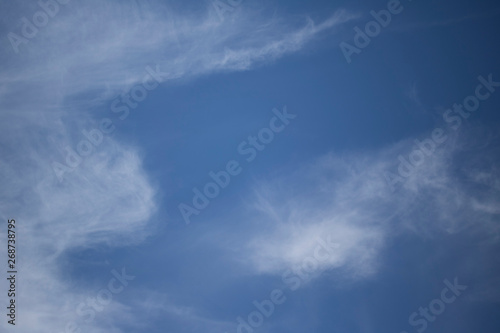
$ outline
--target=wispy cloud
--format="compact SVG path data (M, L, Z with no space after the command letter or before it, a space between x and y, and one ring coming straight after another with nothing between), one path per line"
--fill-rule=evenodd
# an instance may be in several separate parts
M407 140L378 151L346 154L329 154L291 173L274 179L262 180L257 185L250 209L260 211L258 215L246 221L251 227L244 232L248 240L246 248L238 254L240 261L253 263L253 272L280 275L284 269L298 267L311 252L317 239L325 235L332 235L332 240L339 245L335 254L322 264L322 270L336 270L338 279L349 280L368 277L375 273L383 259L383 250L395 237L404 233L414 233L425 238L459 233L465 230L483 233L490 239L498 238L499 231L494 222L498 215L499 194L497 184L500 178L494 159L484 156L497 156L495 147L498 139L485 134L478 136L474 128L469 128L457 136L453 137L411 175L407 183L394 193L383 177L384 172L393 166L396 156L410 150L414 142Z
M51 81L60 83L65 96L78 94L95 89L109 89L114 92L137 82L142 78L144 67L149 64L158 64L163 72L170 73L170 78L182 78L222 71L246 70L256 65L275 60L282 56L299 50L320 33L352 19L347 11L339 11L323 22L317 23L307 18L291 21L276 17L262 18L259 14L242 11L235 13L238 17L233 20L219 21L211 6L204 11L191 15L173 15L167 7L156 3L154 10L133 2L102 2L91 1L84 4L74 4L67 8L68 14L60 15L43 30L43 38L33 39L26 47L28 52L18 57L0 83L13 85L17 82ZM14 54L6 47L7 52Z
M83 288L76 288L59 273L62 268L59 258L68 250L92 247L97 244L132 245L145 239L154 229L151 219L157 208L155 182L146 175L142 165L142 152L140 148L122 144L109 135L93 154L84 159L81 165L66 175L64 182L59 182L51 166L52 161L63 161L65 147L74 147L80 138L81 130L95 127L96 121L89 111L101 106L107 114L111 99L142 80L145 66L158 66L163 73L163 81L183 80L217 72L247 70L300 50L322 32L350 19L346 12L340 11L324 22L316 23L306 18L296 21L274 17L262 18L255 13L239 10L237 19L220 21L210 5L190 15L173 12L169 7L153 1L140 4L134 1L88 1L68 3L30 42L19 45L20 53L16 54L5 37L0 57L5 65L1 71L0 88L0 138L2 153L0 172L2 176L1 205L2 219L15 218L18 222L22 256L20 263L24 288L18 299L22 307L22 319L16 327L17 332L46 332L63 331L67 322L80 319L74 309L90 291ZM35 4L10 4L9 12L1 11L2 32L20 32L19 20L39 9ZM117 299L107 306L105 319L89 324L87 328L96 331L119 332L115 324L127 307ZM6 247L5 239L0 239L0 246Z

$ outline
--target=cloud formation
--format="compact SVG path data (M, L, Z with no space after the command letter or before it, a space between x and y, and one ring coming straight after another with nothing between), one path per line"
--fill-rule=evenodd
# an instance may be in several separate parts
M184 80L211 73L246 70L300 50L320 33L349 20L349 15L341 11L319 24L305 18L296 22L275 17L267 19L257 18L257 13L239 11L232 20L221 22L211 7L201 8L194 14L177 13L164 4L153 1L139 3L135 1L85 1L61 5L57 14L27 42L18 45L19 53L15 52L6 37L0 56L4 65L0 77L0 142L3 158L0 162L0 173L2 177L1 203L2 219L15 218L18 222L21 260L19 269L23 274L22 291L18 298L23 318L16 327L17 332L62 332L68 322L81 320L75 312L75 307L87 296L95 296L95 291L76 287L62 277L60 258L70 250L92 248L98 244L117 245L132 245L145 239L154 229L151 219L157 209L156 186L143 169L141 148L120 143L114 136L106 136L101 144L60 182L52 167L54 161L63 163L68 146L73 149L80 140L82 131L97 127L96 112L103 112L109 117L109 102L142 80L146 66L158 66L164 74L162 81ZM8 4L8 12L3 10L0 19L3 35L12 32L22 35L22 17L32 20L33 14L42 9L35 3ZM86 328L95 332L120 332L116 324L127 307L114 299L104 312L103 320L90 323ZM0 239L0 246L6 247L5 239ZM0 327L7 329L3 320Z
M337 277L343 280L365 278L377 273L377 269L383 261L383 250L395 237L405 233L412 233L425 238L433 238L466 231L483 234L490 240L498 238L498 228L495 221L498 217L499 196L497 158L498 137L494 131L469 127L458 133L449 133L449 140L416 168L406 181L397 191L393 191L384 177L384 173L396 167L399 155L407 154L415 149L413 140L405 140L377 151L343 154L329 154L292 172L273 179L261 180L255 189L255 194L250 207L259 211L259 215L250 219L249 224L255 224L252 233L246 232L248 238L247 247L241 254L241 262L252 262L254 272L279 275L288 269L300 268L306 258L311 256L319 238L330 236L339 246L327 260L321 263L320 271L335 270Z

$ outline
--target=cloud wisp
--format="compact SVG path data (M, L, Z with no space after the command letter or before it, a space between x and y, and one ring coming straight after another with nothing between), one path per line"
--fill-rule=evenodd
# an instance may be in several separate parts
M210 5L191 15L174 12L164 4L152 1L139 4L135 1L88 1L84 3L68 2L29 42L19 44L17 53L6 37L0 54L3 64L0 82L0 143L3 158L0 162L2 181L1 203L2 219L14 218L18 221L20 266L23 282L22 291L18 299L23 318L16 327L17 332L57 332L70 329L64 325L83 319L75 312L75 307L97 291L75 286L63 276L60 260L67 251L94 247L98 244L117 245L133 245L144 240L155 228L151 220L157 210L156 185L143 168L143 152L141 148L121 143L114 136L106 136L94 153L88 156L60 182L54 173L51 163L64 161L68 147L74 147L81 139L82 130L99 127L95 112L108 112L111 101L142 81L146 66L159 66L163 74L162 83L192 79L200 75L222 72L247 70L299 51L323 32L349 20L349 15L341 11L319 24L305 18L300 23L278 18L261 19L254 13L238 11L237 19L221 21ZM12 31L22 35L22 18L40 10L37 4L9 4L1 16L2 32L6 35ZM86 327L96 332L120 332L116 325L127 307L116 297L106 308L103 316ZM0 246L6 247L5 240L1 238ZM7 328L2 320L0 327Z
M499 190L497 185L500 178L495 161L497 136L483 129L483 134L476 136L479 132L470 127L461 132L460 136L450 134L450 139L428 160L416 169L400 189L393 192L384 179L383 172L394 165L394 157L413 145L409 139L379 151L343 155L329 154L295 171L271 180L262 180L256 187L249 209L260 212L247 223L254 224L250 232L246 230L247 246L239 255L242 262L251 262L254 273L278 275L285 269L300 270L305 257L313 251L315 243L323 235L331 235L331 241L339 246L326 262L322 262L319 272L334 271L337 278L344 281L353 281L375 275L383 260L384 248L396 237L404 233L414 233L420 237L439 237L468 230L484 234L491 239L498 237L498 229L494 222L498 215Z

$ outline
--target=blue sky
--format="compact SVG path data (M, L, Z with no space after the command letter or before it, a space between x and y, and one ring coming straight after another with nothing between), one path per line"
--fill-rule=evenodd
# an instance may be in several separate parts
M499 5L494 1L250 1L246 0L166 1L44 1L28 3L1 1L0 158L3 276L7 277L7 220L16 219L17 282L15 327L7 321L8 280L1 278L2 332L305 332L498 332L500 303L498 263L500 198L499 139L500 118Z

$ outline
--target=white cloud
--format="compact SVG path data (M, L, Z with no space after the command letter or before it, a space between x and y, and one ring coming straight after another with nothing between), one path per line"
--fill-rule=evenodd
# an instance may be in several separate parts
M246 230L247 248L239 253L241 262L251 262L254 272L280 275L286 270L301 266L306 258L313 256L317 240L331 235L333 241L339 245L327 261L321 263L320 271L336 269L341 279L365 278L375 273L383 259L382 255L384 247L395 237L403 233L411 232L423 237L432 237L469 230L474 230L488 234L490 239L498 238L498 229L494 221L498 219L499 193L497 185L500 178L496 166L495 142L487 137L471 137L471 129L463 129L459 136L449 133L450 139L420 165L398 190L393 192L384 178L385 171L396 172L399 154L408 155L414 148L412 140L406 140L387 148L372 152L339 155L329 154L291 173L272 180L263 180L257 185L250 209L260 211L259 215L251 218L247 222L251 231Z
M72 2L61 7L60 12L27 43L19 46L20 51L18 55L8 46L2 49L0 56L5 65L1 71L0 86L0 145L2 152L0 171L2 177L1 202L2 219L15 218L18 222L21 292L18 296L20 318L15 328L17 332L61 332L68 321L79 319L74 308L88 296L94 297L96 291L77 288L62 278L60 258L68 250L95 246L100 243L130 245L142 240L154 229L150 221L156 210L155 186L143 170L140 149L120 143L110 136L72 172L65 174L63 183L58 181L51 166L53 161L64 162L64 147L74 147L81 138L80 130L95 128L95 121L88 111L89 107L108 106L113 97L142 80L145 66L158 64L162 72L168 72L164 80L185 79L215 72L245 70L300 50L320 33L350 19L347 13L339 12L320 24L304 19L303 23L280 20L275 18L263 19L256 14L238 10L234 19L221 23L215 13L203 8L193 15L175 13L168 7L156 2L112 1L106 2L98 1ZM8 12L2 11L0 20L9 30L20 34L19 18L29 16L39 9L35 3L11 4ZM127 307L116 299L106 309L106 320L92 322L86 329L93 331L119 332L115 325ZM0 239L0 247L6 248L5 239ZM0 327L6 330L7 324L2 320ZM0 286L5 291L5 279Z
M102 91L106 89L112 94L139 81L142 77L146 65L158 64L163 71L171 74L165 79L184 78L221 71L247 70L256 65L265 63L301 49L321 32L335 27L354 17L345 11L339 11L326 20L318 24L309 19L303 18L294 22L273 17L264 18L258 12L240 11L234 13L234 19L221 22L214 11L204 11L191 15L177 15L164 5L154 2L154 6L140 5L135 2L104 2L91 1L83 3L74 3L58 15L26 45L21 45L21 54L12 64L0 83L12 85L21 82L51 81L61 87L64 97L98 89ZM24 12L31 13L34 9L24 8ZM7 52L14 54L8 47Z

